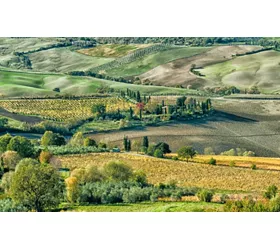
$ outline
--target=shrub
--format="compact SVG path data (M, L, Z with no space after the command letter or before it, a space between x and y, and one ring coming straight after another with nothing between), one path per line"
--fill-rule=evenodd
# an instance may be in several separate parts
M252 170L256 170L257 169L256 164L251 164L251 168Z
M270 211L273 212L280 212L280 196L277 195L277 196L271 199L269 204L270 206Z
M172 160L176 161L180 159L176 156L174 156L173 155Z
M78 181L76 177L67 177L69 178L65 179L67 195L67 200L72 203L74 203L78 200L80 192L79 185Z
M212 147L208 147L204 149L204 154L207 155L215 155L215 153Z
M51 158L52 158L53 155L48 151L41 151L39 158L40 163L44 164L49 163Z
M266 192L264 193L264 197L268 199L271 199L275 197L277 193L278 189L275 185L272 185L268 187Z
M231 167L235 167L236 165L234 161L230 161L229 166Z
M15 205L14 202L10 199L4 199L0 200L0 212L26 212L27 210L27 208L21 205Z
M124 163L119 161L111 161L105 165L103 169L103 173L106 179L110 181L125 181L130 179L133 175L131 168Z
M8 172L4 174L1 181L1 187L4 191L5 193L9 193L11 188L12 179L14 174L14 172Z
M0 136L0 152L5 152L7 150L7 146L12 138L13 137L9 134L4 134L6 135Z
M16 166L20 161L22 158L17 152L13 151L6 151L6 152L2 154L2 157L1 155L3 161L4 167L5 168L6 168L13 171L15 170Z
M220 197L220 203L224 204L228 201L226 200L229 200L229 196L226 194L222 194Z
M216 165L216 159L212 158L211 158L208 163L208 164L212 165Z
M197 195L200 201L208 202L212 202L211 201L213 197L213 192L206 190L200 190Z
M255 157L256 156L255 152L251 151L245 151L243 154L243 156L251 157Z
M78 132L74 134L69 143L72 146L83 146L84 144L84 140L85 140L84 136L82 132Z
M154 153L154 157L160 158L164 158L163 152L159 149L156 149Z
M176 192L172 193L170 197L172 201L180 201L182 197L181 193L179 192Z
M150 145L147 150L147 155L154 156L154 153L156 149L155 145Z
M84 144L82 144L86 147L90 146L97 147L97 144L95 140L91 138L87 137L86 139L85 137Z
M159 142L159 143L155 145L155 149L158 149L162 151L164 153L162 154L171 153L171 151L168 144L163 142Z
M38 161L34 159L30 158L25 158L21 160L17 165L15 170L18 171L21 167L28 166L38 166L40 165Z
M222 152L221 155L232 156L236 156L236 150L234 149L230 149L230 150Z
M151 202L155 202L158 201L158 194L152 193L150 196L150 200Z

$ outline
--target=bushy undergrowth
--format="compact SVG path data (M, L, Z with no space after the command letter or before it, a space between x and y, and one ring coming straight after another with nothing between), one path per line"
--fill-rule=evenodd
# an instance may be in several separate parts
M156 201L160 197L170 197L172 198L175 193L178 197L187 196L192 196L196 194L197 190L194 188L184 188L165 186L164 188L160 186L156 186L134 182L126 181L122 182L104 182L88 183L81 187L81 190L79 202L82 203L108 204L119 203L133 203L145 201Z
M28 210L23 206L21 205L15 205L14 202L10 199L3 199L1 200L0 201L0 212L24 212Z
M64 146L48 146L48 151L54 155L58 155L75 154L80 154L93 153L106 152L110 151L104 148L99 148L91 146L76 146L66 145Z

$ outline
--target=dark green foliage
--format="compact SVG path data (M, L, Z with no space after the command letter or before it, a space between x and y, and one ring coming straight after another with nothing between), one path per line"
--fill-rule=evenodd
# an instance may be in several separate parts
M149 141L147 136L144 136L142 142L142 147L148 148L149 146Z
M26 157L30 157L34 156L35 152L34 147L30 141L24 137L20 136L15 136L10 140L8 145L7 146L7 150L16 151L20 156L24 158Z
M251 167L252 170L256 170L257 168L256 164L252 164Z
M211 158L208 163L208 164L212 165L216 165L216 159L212 158Z
M147 150L147 155L153 156L156 149L155 145L149 145L148 149Z
M13 137L9 134L4 134L6 135L0 136L0 152L5 152L7 149L7 147L9 143L12 138Z
M275 185L272 185L268 187L266 192L264 193L264 197L268 199L271 199L275 197L277 193L278 189Z
M156 149L153 156L159 158L164 158L164 155L161 149Z
M102 117L104 119L106 112L106 108L104 104L97 104L92 107L92 111L93 115L97 118Z
M171 151L168 144L164 142L159 142L159 143L155 145L155 148L160 150L164 153L162 154L171 153Z
M41 140L41 145L44 146L61 146L66 144L66 142L65 138L61 135L57 133L53 133L52 131L46 131L42 137Z
M4 128L8 123L8 119L6 118L0 118L0 128Z
M91 146L92 147L97 147L97 144L95 140L89 137L88 137L84 139L84 146L87 147Z
M213 192L206 190L200 190L197 195L200 201L208 202L212 202L211 201L213 197Z

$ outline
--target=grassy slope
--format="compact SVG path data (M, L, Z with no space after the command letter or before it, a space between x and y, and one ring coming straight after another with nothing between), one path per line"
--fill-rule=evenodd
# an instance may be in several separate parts
M267 93L280 93L279 79L280 77L280 52L272 51L264 51L256 54L238 57L232 60L225 62L216 64L209 66L199 71L206 76L206 80L208 80L211 85L219 85L223 84L228 85L233 85L237 87L242 89L247 88L247 89L256 84L262 92Z
M68 48L58 48L54 49L46 50L30 54L29 57L32 63L32 67L34 71L49 72L68 72L78 70L76 71L81 71L88 70L93 67L95 67L113 60L112 58L104 58L87 56L83 54L72 51Z
M83 54L96 57L102 57L109 58L113 57L113 58L125 56L126 55L133 51L138 50L136 49L148 47L151 45L149 44L107 44L105 45L100 45L96 47L88 49L83 49L76 51L78 52L82 54Z
M100 86L108 86L115 89L124 90L129 87L130 89L135 91L138 90L145 94L187 94L189 93L194 94L198 93L197 91L177 88L170 88L158 86L153 86L135 85L104 80L90 77L76 77L59 74L44 74L10 71L0 70L0 96L28 96L51 95L57 94L57 92L51 91L55 88L60 88L61 93L78 94L86 94L95 93Z
M144 203L128 204L101 205L79 206L68 209L69 211L84 212L192 212L213 211L220 211L223 205L216 203L194 202L153 202L155 203L149 202L142 202Z
M152 69L158 66L180 58L190 57L204 52L208 50L209 50L209 48L199 47L182 47L180 48L172 49L165 51L156 53L137 60L131 63L124 65L121 67L107 71L106 73L111 76L118 77L122 76L122 77L139 75Z

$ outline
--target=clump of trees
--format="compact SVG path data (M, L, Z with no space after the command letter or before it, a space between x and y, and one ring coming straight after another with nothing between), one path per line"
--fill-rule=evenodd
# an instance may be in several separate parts
M196 151L190 146L186 146L181 148L180 148L177 153L178 153L178 157L181 158L186 159L188 163L189 159L191 159L196 155Z

